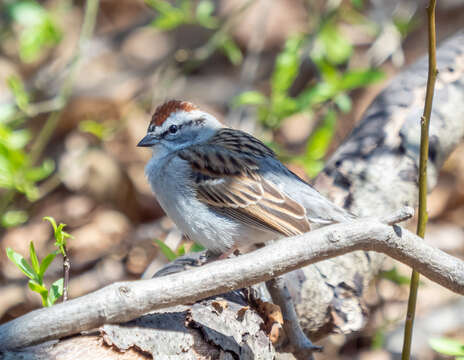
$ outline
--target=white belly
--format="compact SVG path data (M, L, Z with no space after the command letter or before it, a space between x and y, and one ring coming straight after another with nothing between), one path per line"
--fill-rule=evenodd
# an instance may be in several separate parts
M239 248L243 250L253 244L275 239L276 235L253 228L216 212L196 198L191 177L191 166L179 157L160 161L153 159L148 162L146 169L146 174L159 203L168 216L173 220L180 230L192 240L200 244L211 251L217 253L223 253L233 247Z

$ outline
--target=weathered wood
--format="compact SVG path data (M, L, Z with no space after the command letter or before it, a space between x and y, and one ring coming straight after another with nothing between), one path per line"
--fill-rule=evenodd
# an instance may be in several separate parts
M0 349L18 348L74 334L84 330L89 330L107 323L118 323L131 320L148 312L172 306L191 303L212 296L252 285L307 265L357 250L382 252L414 268L425 276L451 290L464 295L464 262L428 245L412 233L398 226L387 225L371 220L358 220L353 222L332 225L295 237L287 238L243 256L214 262L195 269L154 279L115 283L90 294L54 306L33 311L0 326Z
M323 173L315 180L316 187L336 201L361 216L379 216L389 213L405 204L414 206L417 195L417 172L419 141L419 124L425 84L426 62L422 60L396 78L371 106L360 124L332 157ZM384 257L372 252L367 253L358 251L314 264L285 275L289 289L293 296L302 325L311 336L320 337L332 332L349 332L361 329L366 317L361 297L367 285L378 272ZM438 49L438 67L440 72L434 104L429 165L429 183L431 189L435 185L440 166L464 135L464 34L460 32ZM411 250L410 233L403 230L402 237L396 234L393 227L365 220L352 225L371 225L369 238L359 238L365 229L359 229L361 233L343 233L343 237L353 235L361 245L358 249L388 252L383 246L387 246L392 256L407 263L411 260L406 253ZM431 276L445 277L457 285L457 291L461 291L462 263L445 262L451 259L443 252L433 250L422 242L416 244L424 251L422 260L427 263L409 263ZM116 308L106 306L114 302L128 306L128 311L137 310L140 303L130 300L139 293L121 291L125 284L121 283L110 286L113 296L97 302L97 292L89 295L94 301L88 303L100 309L95 325L106 319L110 321L128 320L123 315L114 312ZM45 310L39 310L17 319L18 328L9 323L0 328L0 339L5 338L3 347L18 346L25 338L11 336L21 327L25 334L32 330L32 337L56 336L60 322L50 317L47 324L54 326L55 335L40 334L45 328L34 327L39 318L30 317ZM325 239L322 235L335 230L330 237L330 244L339 250L341 232L339 227L329 227L306 235L310 240L304 242L307 251L316 251ZM164 296L161 306L167 306L166 297L172 297L172 292L188 284L171 282L169 288L160 288L152 295ZM87 313L92 308L80 308L77 299L67 303L75 309L65 315L73 318L79 312ZM218 278L216 272L213 279L218 283L225 281L223 291L234 285L236 277ZM88 328L90 323L63 324L69 327L68 333L78 332L84 325ZM286 239L282 250L293 251L293 243ZM390 246L398 240L407 242L394 251ZM437 275L444 264L448 264L450 273ZM143 292L146 283L137 283L137 291ZM174 274L168 279L181 279L186 274ZM195 271L195 286L203 281ZM374 241L378 234L385 243ZM314 260L324 254L316 252ZM262 261L260 257L252 259L258 263ZM174 327L172 323L165 325L167 329ZM61 311L58 304L52 311ZM246 263L239 273L249 267ZM281 273L281 266L273 275Z

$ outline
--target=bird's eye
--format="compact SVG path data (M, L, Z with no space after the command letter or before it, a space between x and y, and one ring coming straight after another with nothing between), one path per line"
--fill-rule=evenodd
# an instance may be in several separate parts
M171 125L169 128L169 132L172 134L176 133L178 131L178 127L175 125Z

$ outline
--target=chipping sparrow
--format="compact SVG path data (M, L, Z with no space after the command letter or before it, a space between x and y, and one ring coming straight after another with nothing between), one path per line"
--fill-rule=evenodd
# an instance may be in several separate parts
M185 235L214 253L228 253L236 249L249 250L251 245L306 232L312 227L349 220L353 216L334 204L284 166L275 156L272 150L251 135L241 131L225 127L212 115L202 111L190 102L171 100L158 107L153 116L146 135L137 146L152 147L153 155L145 170L150 184L161 206Z

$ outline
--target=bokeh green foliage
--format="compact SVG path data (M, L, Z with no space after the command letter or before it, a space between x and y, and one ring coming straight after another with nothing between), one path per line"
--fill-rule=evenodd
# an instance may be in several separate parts
M179 246L177 250L172 249L166 244L162 241L158 239L155 239L154 241L168 261L172 261L181 256L185 255L186 251L185 247L185 243L183 243ZM189 251L192 252L199 252L204 250L204 247L196 243L195 243L190 247Z
M217 28L219 24L217 19L212 15L215 7L213 2L209 0L200 0L195 8L192 0L183 0L177 1L173 4L164 0L146 0L145 3L158 12L158 15L152 23L152 25L162 30L171 30L185 24L195 24L200 25L206 28L213 29Z
M47 49L52 47L58 44L62 37L61 31L53 18L52 14L36 1L30 0L10 1L6 0L3 6L2 12L7 15L8 20L19 28L19 37L18 41L19 53L21 60L25 62L32 62L38 59L41 54Z
M23 83L17 76L10 76L7 81L9 88L15 99L16 106L8 104L0 106L0 193L2 197L1 206L1 225L5 227L14 226L27 220L27 214L23 211L9 208L9 203L17 193L25 195L29 201L36 201L39 197L38 182L48 177L53 171L55 167L53 160L47 159L37 165L33 162L29 148L31 140L31 133L27 126L27 117L25 114L29 105L30 96L25 90Z
M449 356L453 356L457 360L464 360L464 343L461 341L455 340L448 338L434 338L429 340L429 344L432 348L432 349L441 354Z
M29 124L31 104L31 96L27 91L22 81L18 76L12 75L7 80L8 87L14 99L14 104L8 103L0 105L0 226L9 227L17 225L27 220L27 214L24 210L12 208L11 205L17 194L23 194L31 202L35 201L40 197L38 183L46 178L53 172L55 167L54 162L49 158L37 164L31 153L31 144L32 138ZM54 15L37 1L31 0L6 0L0 5L0 9L5 21L0 32L3 39L12 38L21 62L28 63L36 61L50 49L57 45L62 40L62 34L54 19Z
M312 118L317 112L319 119L318 126L309 138L304 154L285 159L298 163L304 167L309 176L315 176L323 167L323 159L328 149L333 136L337 118L340 113L346 113L350 111L352 106L352 101L348 93L352 90L367 86L382 79L384 74L376 69L354 69L346 66L353 53L353 46L339 28L337 8L320 21L314 33L296 34L288 38L282 50L277 56L274 69L271 77L269 93L254 90L243 92L234 99L233 106L256 106L259 120L264 127L275 131L280 127L284 119L296 114L305 114ZM304 60L310 60L314 65L319 75L318 79L307 84L305 88L296 95L291 95L291 88L300 71L301 66Z
M55 281L47 288L44 279L45 273L57 255L61 253L64 257L65 253L66 239L73 237L62 229L67 225L61 223L57 225L54 219L50 217L43 218L50 222L53 228L55 241L56 250L48 254L40 262L33 243L31 240L29 248L30 262L27 261L22 255L10 248L5 249L8 257L29 280L28 283L30 290L37 293L41 296L43 307L52 306L63 294L64 279L62 278Z
M190 59L197 61L205 60L217 50L223 53L233 65L238 65L242 62L243 58L242 52L231 36L228 31L229 27L227 21L214 16L215 4L212 0L202 0L198 1L188 0L178 0L170 2L165 0L145 0L145 3L157 12L157 17L152 21L152 26L162 31L168 31L173 30L183 25L196 25L204 28L213 31L211 37L198 53L197 59Z

